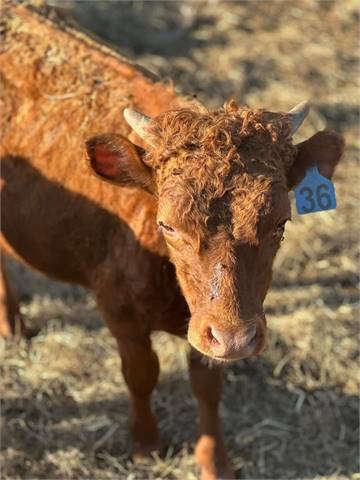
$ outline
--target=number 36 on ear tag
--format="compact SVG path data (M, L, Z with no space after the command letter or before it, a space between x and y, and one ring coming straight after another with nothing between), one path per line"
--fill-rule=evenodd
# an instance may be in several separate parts
M308 169L303 181L295 188L296 207L299 214L305 214L327 210L336 209L336 198L334 184L328 179L322 176L316 167Z

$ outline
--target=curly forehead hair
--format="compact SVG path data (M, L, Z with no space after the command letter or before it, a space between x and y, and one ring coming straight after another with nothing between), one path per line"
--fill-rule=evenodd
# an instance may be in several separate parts
M149 131L155 141L156 148L149 149L147 162L157 170L158 191L168 198L173 198L177 207L177 215L194 223L208 224L212 217L215 224L221 223L223 215L230 211L237 217L248 218L252 215L254 223L264 204L267 193L274 184L286 185L286 172L293 162L296 149L292 144L290 123L285 114L274 113L237 106L235 102L230 102L220 109L210 113L202 107L169 111L156 118L152 123Z
M233 101L225 104L223 108L210 112L201 106L190 109L186 108L166 112L157 117L152 123L150 130L151 135L156 138L156 149L150 151L148 161L154 168L164 167L175 155L177 159L176 166L181 169L192 170L199 168L226 170L227 165L230 169L231 164L237 164L247 171L249 163L261 163L270 170L281 170L285 171L290 167L296 150L291 141L291 126L286 114L273 113L260 110L253 110L245 106L239 106Z

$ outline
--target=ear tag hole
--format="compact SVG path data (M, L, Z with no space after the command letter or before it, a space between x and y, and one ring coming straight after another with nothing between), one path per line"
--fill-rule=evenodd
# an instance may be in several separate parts
M305 214L329 210L336 209L337 205L336 200L335 188L333 182L320 174L317 167L310 167L307 171L305 176L299 185L295 189L295 195L297 212L300 214Z

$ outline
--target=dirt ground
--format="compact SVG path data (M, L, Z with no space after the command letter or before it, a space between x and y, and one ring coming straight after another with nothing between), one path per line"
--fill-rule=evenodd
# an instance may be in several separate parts
M235 363L226 369L226 388L221 409L228 448L239 479L326 479L359 478L358 451L358 309L359 169L356 159L359 145L359 71L359 5L357 1L339 0L335 2L306 0L237 2L201 1L186 2L69 2L56 0L66 14L75 18L78 23L118 46L121 51L152 71L170 79L184 92L195 94L209 106L218 106L231 97L255 107L286 111L303 99L312 99L313 109L297 139L302 139L327 125L344 133L347 145L346 154L335 176L338 204L337 211L300 216L295 213L276 261L274 281L266 303L271 335L267 351L258 358ZM134 465L130 458L130 440L127 430L127 397L114 341L100 320L92 296L79 288L52 282L11 262L9 266L20 293L22 312L31 324L41 327L40 334L29 343L7 341L0 344L2 414L1 451L1 479L45 478L50 479L195 479L197 474L192 451L196 436L195 404L188 383L186 363L187 344L164 334L154 334L154 344L161 358L162 372L154 403L166 449L164 458L158 456L140 465Z

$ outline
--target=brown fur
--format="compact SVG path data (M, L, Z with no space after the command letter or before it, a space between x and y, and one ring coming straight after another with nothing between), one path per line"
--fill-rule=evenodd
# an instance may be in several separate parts
M320 169L329 167L329 142L332 150L330 177L341 154L342 140L334 134L318 134L298 147L292 146L289 121L285 115L253 110L231 103L213 113L176 95L171 87L158 83L144 72L107 48L64 26L59 26L22 7L6 2L4 13L7 23L0 61L2 89L2 244L6 251L31 266L55 278L81 284L93 290L103 317L117 341L122 361L122 370L130 391L131 405L130 424L137 454L143 454L158 446L158 432L150 406L150 394L156 384L159 370L158 360L151 348L150 332L159 329L184 336L201 352L216 357L216 343L211 336L211 328L217 329L237 356L257 354L264 348L266 333L262 304L271 279L272 264L282 236L277 227L290 216L287 189L300 180L306 167L316 161ZM210 368L194 350L190 360L190 379L199 404L200 438L195 450L204 478L232 475L225 451L218 414L222 383L220 365ZM1 288L0 328L4 336L22 326L14 294L4 276ZM124 106L132 106L154 118L149 131L156 147L150 147L132 132L121 117ZM256 329L255 347L246 354L246 345L254 325ZM171 226L174 234L159 231L157 223ZM99 181L88 166L107 182ZM131 134L138 147L125 138ZM85 141L88 163L84 154Z

